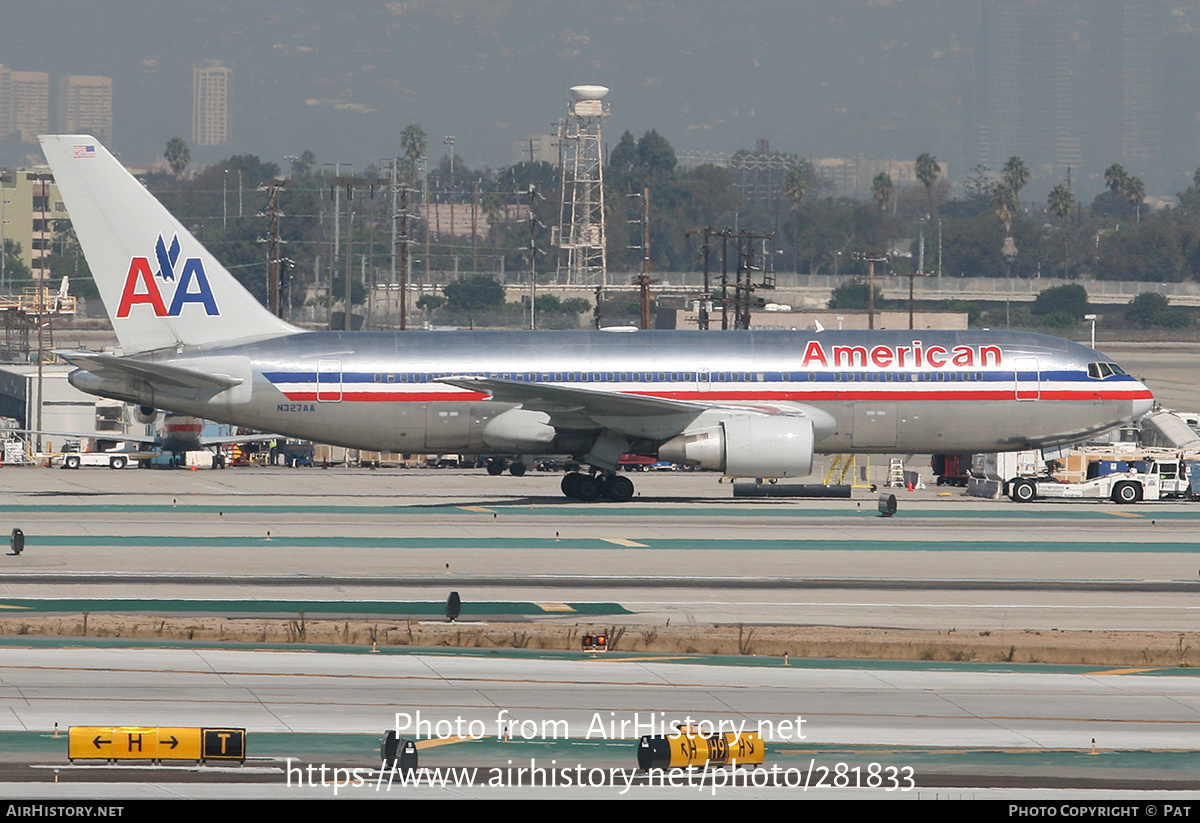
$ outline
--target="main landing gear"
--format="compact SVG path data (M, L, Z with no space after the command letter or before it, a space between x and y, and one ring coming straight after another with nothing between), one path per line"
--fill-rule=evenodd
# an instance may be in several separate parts
M491 476L499 476L507 469L512 476L517 477L522 477L526 472L527 466L519 460L512 461L511 463L501 458L494 458L488 460L486 464L487 473Z
M626 477L617 474L595 475L573 472L565 475L561 484L562 491L565 496L585 502L592 502L602 498L617 502L627 502L634 497L634 484Z

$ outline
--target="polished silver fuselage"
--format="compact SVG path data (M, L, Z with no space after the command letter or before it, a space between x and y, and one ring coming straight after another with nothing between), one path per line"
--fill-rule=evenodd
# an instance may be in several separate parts
M456 331L452 332L308 332L237 345L139 357L144 360L241 377L241 386L209 397L156 382L104 379L77 372L72 381L88 391L143 405L320 442L374 450L406 452L489 452L484 430L490 420L514 406L437 381L466 375L666 398L717 407L751 407L772 410L809 406L833 415L837 429L816 444L817 452L960 452L1005 451L1073 442L1130 421L1149 409L1153 397L1143 384L1123 373L1100 379L1088 375L1088 363L1112 361L1083 345L1040 335L1010 332L891 331L589 332Z

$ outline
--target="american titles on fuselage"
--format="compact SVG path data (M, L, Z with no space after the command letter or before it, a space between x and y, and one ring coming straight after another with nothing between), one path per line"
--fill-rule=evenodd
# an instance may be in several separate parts
M862 345L841 345L825 346L821 341L813 340L806 345L801 367L808 369L818 365L825 368L865 368L871 365L881 368L984 368L1001 366L1004 358L1001 347L997 345L959 345L948 348L940 345L924 346L921 340L913 340L909 346L876 345L869 347Z

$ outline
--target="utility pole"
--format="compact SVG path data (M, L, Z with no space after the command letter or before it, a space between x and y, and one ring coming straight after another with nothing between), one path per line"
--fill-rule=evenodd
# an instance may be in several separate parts
M536 188L531 182L529 188L530 203L529 208L529 240L530 262L530 330L536 330L536 256L537 251L536 244L536 230L537 222L535 208Z
M444 143L449 146L449 181L448 192L450 203L450 225L448 250L452 258L454 256L455 224L454 168L455 154L455 145L456 139L454 135L449 135L444 138ZM454 268L458 269L456 263Z
M400 218L401 222L400 281L401 300L400 307L400 331L406 330L409 263L408 196L409 191L407 187L400 192L401 202L401 209Z
M689 230L685 233L688 236L698 232L703 238L703 243L701 247L701 255L703 263L703 289L697 304L697 321L699 330L708 330L712 299L710 288L710 249L709 238L720 233L706 226L702 231Z
M388 178L347 176L349 177L336 176L330 182L336 200L343 186L346 190L347 202L347 247L344 292L344 320L343 327L345 331L352 331L352 324L351 255L349 251L350 240L352 236L353 192L356 187L367 187L373 198L375 188L384 186L390 182ZM332 327L332 278L331 281L331 298L330 315Z
M873 330L875 328L874 321L874 315L875 311L874 302L874 289L875 277L874 266L877 261L883 263L888 261L887 255L873 254L861 254L857 253L852 256L856 259L867 261L869 265L868 290L868 303L869 329Z
M277 207L277 196L278 190L286 185L286 180L278 178L267 182L263 187L268 191L268 204L267 208L268 224L268 297L270 311L280 317L280 275L279 266L282 261L280 251L280 243L278 221L280 214Z
M630 223L641 223L642 229L642 241L640 246L630 246L631 249L642 249L642 272L632 278L632 283L639 286L640 310L640 327L644 330L649 330L652 326L650 314L650 284L660 282L650 277L650 246L649 223L649 187L644 187L641 193L626 195L631 198L640 197L642 201L642 213L641 220L629 220Z

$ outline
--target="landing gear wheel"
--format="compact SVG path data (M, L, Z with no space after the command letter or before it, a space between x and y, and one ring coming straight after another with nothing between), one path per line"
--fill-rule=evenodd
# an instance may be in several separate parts
M1130 482L1121 482L1116 485L1112 492L1112 498L1114 502L1121 504L1134 504L1138 502L1142 499L1142 493L1141 489L1137 484Z
M593 502L601 497L603 489L601 482L592 476L584 475L579 475L580 479L576 487L575 498L583 502Z
M626 502L632 499L634 495L634 483L626 477L615 475L607 479L606 488L608 498L615 502Z
M1036 487L1030 480L1015 480L1011 485L1011 499L1015 502L1027 503L1033 501L1036 497Z
M503 473L505 466L505 462L501 460L488 460L486 466L487 473L491 476L498 476Z
M574 499L578 499L578 484L585 477L577 472L573 472L565 475L562 480L560 486L563 494L568 497Z
M514 477L521 477L525 475L526 471L526 467L523 462L515 461L509 467L510 474Z

